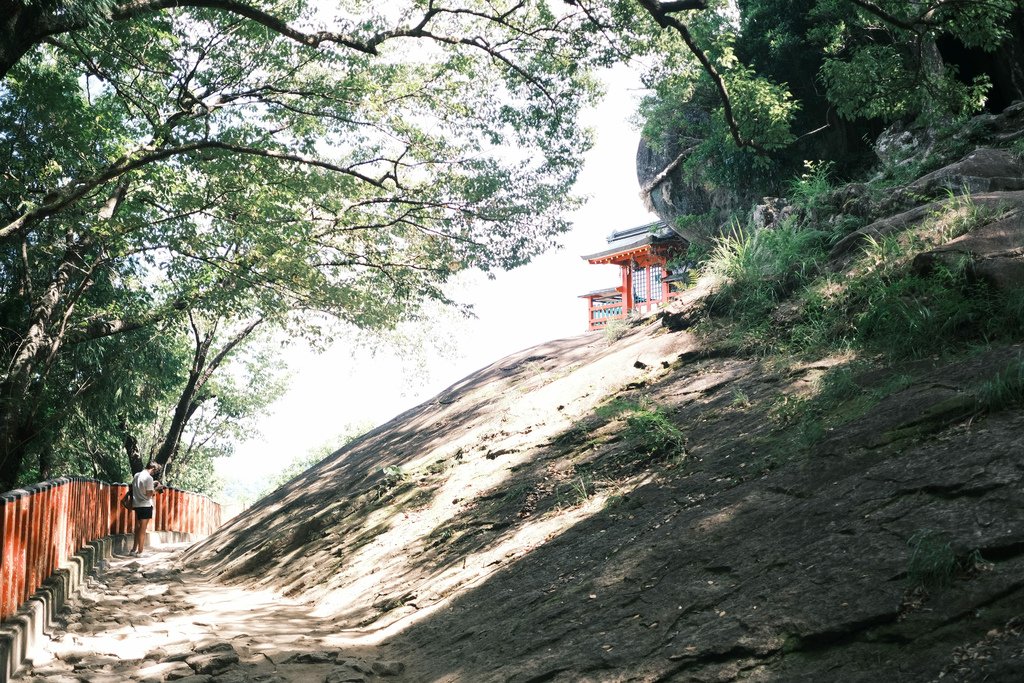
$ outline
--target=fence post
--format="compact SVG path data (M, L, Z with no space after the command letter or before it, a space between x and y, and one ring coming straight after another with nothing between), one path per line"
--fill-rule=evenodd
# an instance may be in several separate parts
M9 617L28 599L57 568L89 542L104 536L131 532L133 519L131 512L120 507L120 499L129 488L126 484L112 484L82 477L72 476L39 483L25 489L19 489L0 494L0 620ZM153 531L211 534L220 524L220 506L204 496L168 487L161 493Z
M8 526L10 506L8 496L0 496L0 619L6 618L8 614L7 609L8 597L12 583L9 576L12 564L11 531Z
M69 483L69 479L63 477L57 490L57 500L58 514L56 534L56 546L58 550L58 556L57 560L58 564L62 564L70 555L70 550L68 540L68 529L69 507L68 503Z
M15 547L12 556L16 564L14 581L11 583L14 590L15 609L23 600L26 582L26 573L28 558L27 538L29 529L29 493L22 488L14 492L17 496L15 504Z

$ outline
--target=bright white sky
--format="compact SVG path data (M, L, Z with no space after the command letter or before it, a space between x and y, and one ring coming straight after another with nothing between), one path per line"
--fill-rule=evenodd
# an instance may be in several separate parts
M261 425L262 435L237 446L234 456L218 461L218 471L227 479L245 483L266 480L297 458L337 437L348 425L368 420L377 425L432 396L463 377L512 353L549 340L582 334L586 331L586 307L579 294L618 284L617 267L589 265L579 256L602 250L611 230L639 225L656 219L643 207L636 178L635 157L639 134L629 122L641 95L636 77L621 66L607 76L608 92L601 105L587 116L586 123L595 130L596 138L578 185L578 193L589 198L585 206L572 216L574 229L561 239L562 248L542 255L526 267L497 275L494 281L476 273L463 277L449 293L457 302L473 304L477 318L466 320L442 320L443 333L455 351L446 357L429 354L425 377L416 377L408 363L386 351L373 355L341 342L321 354L297 348L288 351L287 361L294 374L288 393L272 407L270 416Z

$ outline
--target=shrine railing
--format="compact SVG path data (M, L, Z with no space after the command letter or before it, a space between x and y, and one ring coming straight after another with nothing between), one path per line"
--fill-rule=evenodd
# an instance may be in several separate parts
M132 533L135 514L118 503L128 488L128 484L112 484L82 477L68 477L45 482L0 494L0 620L9 617L66 561L89 543L105 536ZM221 506L203 495L166 487L156 495L154 519L150 531L167 531L207 535L221 525Z
M588 308L589 330L601 329L611 320L620 319L624 318L623 305L621 300L615 303L599 304L591 304Z

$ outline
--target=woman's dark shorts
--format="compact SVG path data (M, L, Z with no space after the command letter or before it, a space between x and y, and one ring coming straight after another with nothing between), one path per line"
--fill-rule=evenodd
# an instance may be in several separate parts
M133 508L136 515L136 520L152 519L154 509L151 505L147 507L137 507Z

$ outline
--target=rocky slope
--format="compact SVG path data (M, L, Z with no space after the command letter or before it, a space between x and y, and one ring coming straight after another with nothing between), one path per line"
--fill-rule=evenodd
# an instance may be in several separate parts
M1024 505L1024 346L1012 341L885 366L855 354L786 360L758 358L691 326L704 316L718 284L708 278L658 316L634 322L619 339L596 334L551 342L502 359L361 438L273 494L190 552L190 562L211 576L305 600L312 616L331 619L338 630L386 641L414 681L1015 681L1024 680ZM913 267L924 271L951 255L969 259L976 276L1004 289L1019 287L1024 273L1024 174L1016 157L988 148L970 152L910 187L875 200L858 188L846 189L845 206L877 202L892 211L837 244L828 264L840 279L858 269L856 245L871 236L906 235L920 245ZM976 192L970 222L937 195ZM947 238L938 243L917 232L942 228Z

